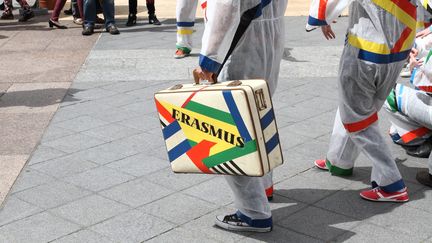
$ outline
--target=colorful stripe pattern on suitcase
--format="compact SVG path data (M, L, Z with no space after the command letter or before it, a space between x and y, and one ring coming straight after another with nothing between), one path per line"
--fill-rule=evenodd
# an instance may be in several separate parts
M251 116L243 91L222 90L207 92L200 92L208 86L204 86L204 88L189 92L181 92L175 95L154 96L168 153L168 157L174 172L185 173L198 173L251 176L259 176L267 173L271 165L261 165L262 158L258 148L255 131L256 127L251 119L243 119ZM260 118L260 125L263 131L261 138L264 143L262 153L273 154L282 160L279 139L273 109L271 108L258 114ZM208 99L211 92L211 100Z

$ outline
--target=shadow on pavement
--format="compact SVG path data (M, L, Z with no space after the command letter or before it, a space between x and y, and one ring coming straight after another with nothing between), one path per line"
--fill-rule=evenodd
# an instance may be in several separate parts
M5 93L0 97L0 108L17 106L36 107L43 107L61 103L64 102L70 102L79 101L79 99L73 98L73 94L74 94L79 92L83 90L75 89L52 88L48 89L33 90L19 91L13 91Z
M390 213L397 208L405 204L401 203L371 202L360 198L359 193L364 189L368 187L369 179L353 176L353 183L341 190L321 189L304 188L296 189L282 189L276 190L274 199L271 203L273 208L272 212L274 224L274 229L272 232L263 234L258 233L249 235L250 238L267 242L310 242L308 241L342 242L348 240L357 233L350 230L359 224L359 221L364 221L378 215ZM414 175L423 168L405 166L404 164L398 164L399 168L403 174ZM418 189L410 192L410 200L414 201L425 198L424 191ZM302 198L309 198L312 194L317 198L322 198L312 203L304 201L302 203ZM370 172L371 167L357 167L355 168ZM364 182L364 188L358 189L362 185L351 186L357 182ZM289 206L278 207L278 204L288 204ZM412 181L416 178L404 178ZM350 176L345 179L351 180ZM306 205L301 206L299 202ZM329 173L324 171L321 173ZM297 239L299 236L301 240Z

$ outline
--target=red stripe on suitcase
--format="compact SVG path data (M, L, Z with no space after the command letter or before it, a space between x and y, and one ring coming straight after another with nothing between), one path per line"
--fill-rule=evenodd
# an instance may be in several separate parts
M167 110L165 108L156 98L155 100L156 106L158 111L161 116L162 116L170 123L174 122L175 119L171 116L171 113Z
M187 152L186 153L194 164L204 173L209 174L213 174L213 172L209 170L209 168L203 163L203 159L209 157L210 151L210 150L216 143L205 140L204 140L199 143L193 147Z

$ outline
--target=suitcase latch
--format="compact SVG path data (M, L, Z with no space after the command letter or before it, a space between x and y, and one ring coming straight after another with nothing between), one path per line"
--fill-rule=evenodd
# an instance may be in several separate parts
M240 80L236 80L231 82L226 86L231 86L229 87L234 86L238 86L242 85L242 82Z
M261 111L267 108L267 107L264 94L263 89L259 89L255 91L255 97L257 108Z
M182 88L184 86L182 84L178 84L173 86L168 90L177 90Z

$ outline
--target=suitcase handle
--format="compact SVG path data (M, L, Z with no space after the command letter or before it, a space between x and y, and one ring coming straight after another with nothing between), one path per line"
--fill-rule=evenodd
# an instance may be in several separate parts
M200 83L199 71L198 69L194 69L192 73L193 75L194 80L196 85L199 85ZM212 75L212 80L208 80L208 83L211 84L216 84L217 82L217 75L215 74ZM211 82L212 81L214 82Z

